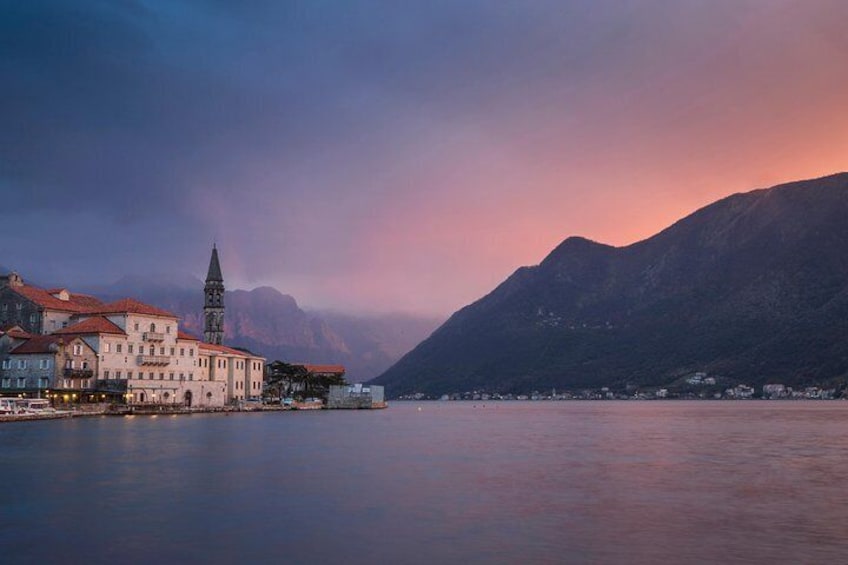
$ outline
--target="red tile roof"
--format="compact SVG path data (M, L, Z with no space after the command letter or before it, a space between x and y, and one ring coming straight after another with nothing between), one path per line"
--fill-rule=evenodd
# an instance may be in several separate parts
M33 335L25 331L17 325L13 324L8 324L4 326L0 326L0 335L7 335L12 338L19 339L29 339Z
M91 317L78 323L56 331L54 334L59 335L66 335L70 334L74 335L89 334L113 334L126 335L124 331L118 326L106 318L101 316Z
M21 286L10 286L6 287L41 307L46 309L78 313L102 306L102 302L94 297L88 295L69 293L69 300L65 301L54 296L47 290L28 285Z
M308 372L315 373L345 373L345 367L342 365L321 365L303 364L302 366L306 368Z
M62 337L53 335L35 335L14 349L9 352L12 354L35 354L52 353L58 350L58 344Z
M259 357L251 354L247 352L234 349L226 346L206 343L200 343L200 350L204 350L208 352L215 352L222 353L244 357Z
M124 314L129 313L165 317L177 319L179 317L174 314L164 310L141 302L131 298L125 298L99 307L88 310L88 313L97 314Z
M177 338L181 340L200 341L199 338L196 337L182 330L178 330L177 337Z

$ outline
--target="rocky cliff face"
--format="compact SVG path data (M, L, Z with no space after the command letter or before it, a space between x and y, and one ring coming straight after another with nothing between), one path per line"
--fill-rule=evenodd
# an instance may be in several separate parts
M627 247L615 248L580 238L568 238L537 266L521 268L489 295L454 314L443 326L374 382L387 385L393 395L417 391L436 393L481 389L504 392L597 386L662 385L690 372L705 371L752 384L773 381L796 385L844 381L848 371L848 173L731 196L700 210L653 237Z
M397 315L373 316L356 316L319 312L307 312L300 308L294 298L268 286L248 291L238 290L225 292L225 344L247 348L272 360L281 360L293 363L342 364L346 366L348 381L355 382L367 380L381 373L430 333L441 321ZM197 336L203 336L203 283L196 279L184 277L128 277L112 285L89 290L105 299L132 296L178 315L183 329Z

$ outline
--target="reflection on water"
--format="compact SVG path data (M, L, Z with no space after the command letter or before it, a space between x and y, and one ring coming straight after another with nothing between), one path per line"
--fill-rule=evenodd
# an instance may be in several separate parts
M4 562L235 562L454 563L458 562L745 563L842 562L848 554L848 504L843 503L841 482L848 459L848 404L792 402L598 402L514 403L395 403L385 411L248 414L223 416L100 418L3 425L0 429L0 458L4 487L0 492L0 542Z

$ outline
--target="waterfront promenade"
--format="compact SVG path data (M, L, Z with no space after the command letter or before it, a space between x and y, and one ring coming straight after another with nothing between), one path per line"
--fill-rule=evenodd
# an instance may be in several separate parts
M297 409L286 406L272 405L237 407L186 407L167 405L118 406L106 404L90 404L92 405L79 406L68 409L34 411L10 414L0 414L0 423L87 417L98 416L160 415L223 414L235 413L262 412L295 411Z

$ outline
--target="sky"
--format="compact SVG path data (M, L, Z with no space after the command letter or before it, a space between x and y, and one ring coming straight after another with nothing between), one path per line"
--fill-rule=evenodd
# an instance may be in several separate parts
M0 264L30 278L68 286L111 282L129 274L162 273L205 276L212 244L218 245L227 289L273 286L307 306L353 312L403 312L444 316L490 292L519 266L537 264L562 240L575 234L619 247L647 238L696 209L732 193L848 170L848 3L838 0L590 0L262 1L0 1Z

